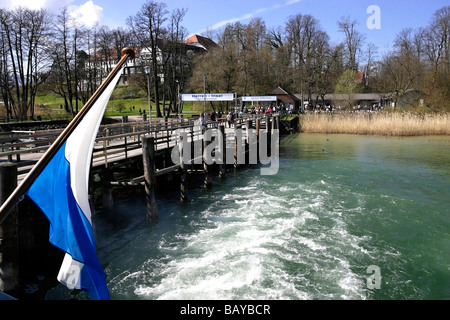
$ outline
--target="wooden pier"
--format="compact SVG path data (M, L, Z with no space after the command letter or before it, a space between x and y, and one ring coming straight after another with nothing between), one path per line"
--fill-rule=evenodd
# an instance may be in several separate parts
M95 208L95 199L103 204L102 212L114 212L115 200L112 191L116 188L128 190L138 189L144 195L147 206L146 215L149 221L158 220L157 189L162 186L156 182L162 179L178 182L169 184L172 191L179 189L181 203L188 203L189 179L193 175L202 180L203 188L210 188L215 174L224 179L228 170L232 170L246 164L256 164L259 159L259 134L264 131L269 137L266 148L270 151L272 132L277 129L282 134L292 133L292 128L297 129L298 118L292 124L280 120L280 115L250 115L236 119L230 128L226 121L208 122L202 126L198 119L153 119L152 124L148 121L132 121L100 126L93 150L89 192L91 200L91 207ZM11 216L0 227L0 268L12 268L17 270L17 265L33 265L35 251L42 255L46 249L51 260L57 254L52 246L48 244L48 236L44 230L48 227L48 222L33 203L25 197ZM3 134L0 140L0 201L4 201L15 187L20 183L62 131L63 130L19 131L11 131ZM211 143L222 147L223 162L211 164L205 160L204 151L211 149ZM11 287L16 286L19 276L13 272L10 279L2 279L2 283ZM219 133L210 139L206 137L208 132ZM21 252L21 256L27 259L19 258L16 252ZM257 141L250 139L256 133ZM8 293L8 287L0 289ZM214 141L220 136L223 141ZM54 269L47 265L49 271Z
M195 172L205 174L205 187L210 185L211 166L205 164L202 159L203 151L208 145L202 142L204 130L213 129L219 130L224 138L224 149L234 150L234 158L238 158L236 152L241 152L237 147L235 131L240 129L244 138L248 143L248 135L249 129L254 129L258 134L260 129L268 130L275 129L280 129L280 115L250 115L235 119L231 129L226 121L208 121L203 127L198 118L174 119L167 120L161 119L154 119L152 123L148 121L125 122L121 123L101 126L99 130L93 150L91 174L91 183L97 186L101 184L104 189L105 197L113 199L108 195L110 186L145 186L147 193L151 194L155 184L150 179L175 172ZM7 137L0 138L0 163L14 163L17 167L17 184L19 184L61 132L62 130L32 131L13 131L3 134ZM182 131L192 151L191 165L185 163L174 164L170 157L172 150L180 141L179 136ZM141 170L140 174L126 181L114 180L113 173L132 163L138 163L136 172ZM186 183L181 188L181 201L187 201L186 192ZM221 177L225 175L227 164L222 164L219 173ZM194 151L194 147L198 142L203 148ZM155 213L149 213L149 217L156 217ZM248 144L244 152L249 152Z

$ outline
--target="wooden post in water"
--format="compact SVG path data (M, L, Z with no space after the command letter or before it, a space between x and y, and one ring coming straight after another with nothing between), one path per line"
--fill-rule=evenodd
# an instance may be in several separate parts
M155 193L156 188L155 161L155 138L151 137L143 137L143 161L145 184L145 188L147 208L147 219L150 221L158 221L158 210Z
M225 125L220 124L218 127L218 129L222 138L222 146L221 150L223 158L222 157L223 160L221 164L219 164L219 176L221 179L225 178L226 170L226 140Z
M100 174L100 175L102 182L102 202L104 209L104 214L108 214L114 210L114 202L113 191L110 183L113 179L113 175L112 172L106 170L105 172Z
M210 189L212 185L211 165L207 164L205 160L205 153L203 156L203 164L205 176L204 179L204 188L206 189ZM212 143L212 139L209 140L211 141L208 141L203 137L204 150L207 150L208 146ZM206 155L209 157L212 155Z
M18 286L19 280L19 265L18 220L17 206L0 226L0 291L5 292L9 292L13 290ZM17 187L17 165L12 163L2 163L0 166L0 204L3 204Z
M260 159L259 154L259 150L260 134L261 122L261 118L258 117L256 120L256 125L255 123L256 129L256 148L257 160L255 161L259 162Z
M238 167L238 146L236 130L236 125L235 128L234 133L235 131L234 138L234 169L236 170Z
M185 149L191 148L188 144L187 134L183 135L180 135L180 140L179 144L180 148L180 169L181 173L180 180L180 199L182 203L186 203L188 202L187 173L185 159L185 152L189 152Z
M246 131L245 148L244 152L246 153L245 160L245 162L246 164L250 164L250 145L251 141L250 132L252 128L252 120L248 119L246 119L245 122Z
M273 117L275 117L274 128L274 129L278 129L279 131L280 127L280 116L281 115L277 114Z
M266 129L267 139L266 137L267 147L267 155L270 156L271 154L271 126L271 118L272 118L270 114L265 114Z
M272 122L273 120L272 132L271 139L273 139L277 137L279 139L279 134L276 137L273 132L276 130L280 130L280 115L278 114L274 116ZM278 141L274 142L274 144L279 144L279 140Z

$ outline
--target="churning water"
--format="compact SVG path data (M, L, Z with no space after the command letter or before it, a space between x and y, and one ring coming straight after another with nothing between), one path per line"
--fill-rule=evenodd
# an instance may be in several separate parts
M121 224L100 231L102 222L97 223L98 253L105 270L112 299L213 300L255 299L260 300L385 299L450 299L450 139L445 137L395 138L343 135L302 134L286 137L281 143L279 173L273 176L261 176L258 166L248 167L229 173L224 181L215 180L211 190L207 191L198 188L189 190L189 204L184 206L179 203L178 187L171 193L159 195L159 222L151 223L146 222L145 205L129 203L120 209ZM49 299L72 298L75 294L60 286L47 294Z

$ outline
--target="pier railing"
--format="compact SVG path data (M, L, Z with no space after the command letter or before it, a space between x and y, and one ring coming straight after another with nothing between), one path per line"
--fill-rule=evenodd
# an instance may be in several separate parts
M147 136L155 137L155 151L162 150L172 147L176 144L176 139L171 138L176 130L183 130L189 132L188 138L192 142L202 134L202 128L198 118L182 118L166 120L159 119L150 123L149 121L120 123L116 124L102 125L99 129L93 151L93 167L102 166L108 167L110 163L141 155L142 151L142 137ZM64 129L55 129L53 130L27 131L14 131L3 133L3 137L0 137L0 162L15 162L18 167L19 180L33 167L62 131ZM255 127L256 119L260 118L263 126L264 120L264 115L250 115L234 119L234 127L243 127L246 121L251 121L251 125ZM226 122L225 117L216 121L207 121L206 125L208 128L215 127L222 122Z

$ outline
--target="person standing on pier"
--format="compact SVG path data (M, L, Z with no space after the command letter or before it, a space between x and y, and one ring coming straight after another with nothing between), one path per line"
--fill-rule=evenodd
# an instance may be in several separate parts
M227 116L227 120L229 127L230 128L231 128L232 120L232 114L230 111Z

